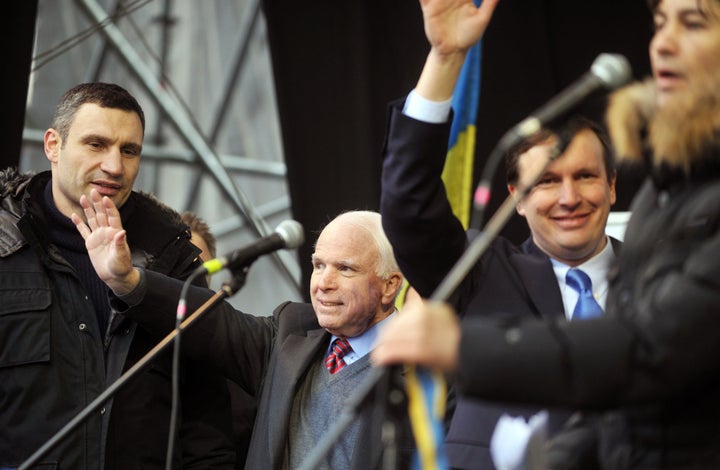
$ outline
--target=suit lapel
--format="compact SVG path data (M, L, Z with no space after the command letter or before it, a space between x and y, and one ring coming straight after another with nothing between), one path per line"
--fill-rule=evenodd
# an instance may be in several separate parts
M308 331L306 335L300 334L289 334L282 343L277 354L277 358L272 386L277 393L273 393L274 399L268 409L270 425L279 427L274 431L270 432L270 444L271 454L278 462L282 461L289 430L289 422L293 401L297 388L321 350L327 346L329 339L329 334L322 327Z
M509 258L527 290L530 300L535 307L538 314L543 317L552 317L559 316L564 317L564 307L560 291L552 265L548 256L536 247L532 240L528 239L522 245L522 252L513 255Z

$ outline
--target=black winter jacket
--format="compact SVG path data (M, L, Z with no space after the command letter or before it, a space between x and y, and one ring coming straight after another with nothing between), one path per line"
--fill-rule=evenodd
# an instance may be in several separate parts
M49 171L30 177L9 169L0 174L0 365L0 467L14 467L22 463L120 376L157 344L157 339L120 314L112 312L107 331L100 331L92 301L73 268L49 240L46 219L41 203L44 189L50 180ZM115 395L40 459L45 468L70 469L164 469L168 442L171 390L171 348L167 349L145 370L118 390ZM223 379L190 362L182 361L180 382L179 437L175 445L174 468L221 469L234 467L235 455L230 441L231 429L228 392ZM136 208L124 223L135 263L143 267L183 279L199 264L195 260L199 251L189 241L189 232L176 213L150 196L134 192L130 197Z

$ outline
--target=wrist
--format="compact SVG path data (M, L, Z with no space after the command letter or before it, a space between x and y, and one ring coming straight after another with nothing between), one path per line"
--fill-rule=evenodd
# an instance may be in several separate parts
M140 274L137 268L133 267L129 273L125 276L113 279L108 285L115 295L120 296L126 295L134 290L140 282Z
M466 57L466 51L457 51L450 53L443 53L433 48L430 52L427 58L422 72L415 89L420 96L431 101L441 102L451 99L456 84Z
M116 297L130 307L137 305L143 300L147 289L145 278L146 278L146 272L142 269L134 269L138 276L138 281L134 288L126 293L123 294L113 291Z

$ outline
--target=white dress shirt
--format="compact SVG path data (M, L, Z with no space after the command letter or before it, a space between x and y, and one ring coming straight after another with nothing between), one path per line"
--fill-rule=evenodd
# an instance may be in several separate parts
M581 264L574 267L585 272L591 279L593 290L593 295L604 311L606 303L608 290L607 272L616 257L610 240L607 236L607 242L603 250L592 258ZM554 270L563 300L565 314L567 319L571 320L573 310L577 302L579 295L575 290L567 285L566 280L567 271L572 267L551 258Z

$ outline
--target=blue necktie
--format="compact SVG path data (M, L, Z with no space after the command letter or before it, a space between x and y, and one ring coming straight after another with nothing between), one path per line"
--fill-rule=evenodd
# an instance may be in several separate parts
M602 307L598 304L594 297L592 290L592 284L591 280L587 274L581 270L572 267L567 273L566 278L566 283L580 295L573 311L572 320L586 319L598 317L602 315L603 311Z

